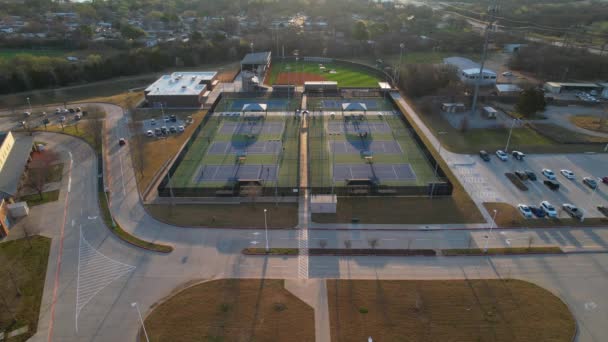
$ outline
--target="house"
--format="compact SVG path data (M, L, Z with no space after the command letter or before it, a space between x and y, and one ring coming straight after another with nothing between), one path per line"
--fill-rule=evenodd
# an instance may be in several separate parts
M459 77L462 82L467 85L474 85L477 83L481 86L492 86L496 85L497 75L495 71L483 67L481 78L480 77L480 65L467 58L459 57L450 57L444 59L444 64L451 65L457 68Z

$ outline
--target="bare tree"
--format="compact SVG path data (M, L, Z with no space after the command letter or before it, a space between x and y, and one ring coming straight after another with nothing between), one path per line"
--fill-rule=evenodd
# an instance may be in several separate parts
M371 238L367 240L369 241L368 242L371 248L374 249L376 248L379 242L380 241L376 238Z
M39 194L41 200L43 197L43 193L51 173L52 168L59 160L57 153L51 150L48 150L41 152L30 162L26 177L25 186Z
M103 132L103 120L98 118L94 118L92 119L88 119L87 121L88 127L91 133L93 140L94 148L96 151L100 151L103 141L102 142Z
M319 240L319 245L323 250L327 245L327 240L323 239L321 240Z
M343 241L345 248L350 249L352 246L352 241L350 240L344 240L344 243Z

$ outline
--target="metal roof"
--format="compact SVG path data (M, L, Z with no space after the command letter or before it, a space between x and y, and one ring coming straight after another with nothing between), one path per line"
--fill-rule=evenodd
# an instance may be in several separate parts
M267 64L269 60L271 57L271 52L259 52L257 53L249 53L245 56L241 62L241 64Z
M16 194L18 185L26 165L31 152L34 140L32 136L14 134L15 142L0 173L0 191L14 196Z
M200 82L210 82L217 74L217 72L176 72L170 75L164 75L148 87L145 91L147 95L157 96L168 95L199 95L206 89L207 85Z

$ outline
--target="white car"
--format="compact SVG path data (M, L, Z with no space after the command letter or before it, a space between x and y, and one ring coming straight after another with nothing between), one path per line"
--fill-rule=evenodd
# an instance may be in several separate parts
M146 134L148 137L152 137L154 136L154 132L152 130L148 130L146 133Z
M507 161L508 159L508 154L506 153L502 150L497 150L496 153L497 157L501 160L503 161Z
M65 122L66 119L65 116L61 116L59 119L60 122Z
M560 173L564 176L569 179L573 179L575 178L575 174L571 171L566 169L562 169L561 171L560 169Z
M540 203L540 207L544 210L548 217L553 217L553 218L557 217L557 213L556 209L552 206L550 202L546 201L543 201Z
M177 126L179 127L177 128L179 132L183 132L185 131L185 127L183 125L179 125L181 126Z
M505 71L507 72L503 72L502 75L503 76L507 77L512 76L513 76L513 73L510 71Z
M156 125L156 120L155 119L151 119L150 121L150 125L154 125L152 126Z
M532 218L533 216L533 214L529 206L528 206L524 204L518 204L518 206L517 206L521 214L526 218Z
M551 180L555 180L556 178L555 174L552 170L548 169L543 169L542 172L543 175L547 178Z

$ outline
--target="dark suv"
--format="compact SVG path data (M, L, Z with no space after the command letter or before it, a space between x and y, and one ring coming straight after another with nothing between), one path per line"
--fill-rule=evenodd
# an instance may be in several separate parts
M481 150L479 153L480 156L482 160L487 161L485 162L490 161L490 156L485 150Z

